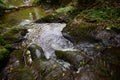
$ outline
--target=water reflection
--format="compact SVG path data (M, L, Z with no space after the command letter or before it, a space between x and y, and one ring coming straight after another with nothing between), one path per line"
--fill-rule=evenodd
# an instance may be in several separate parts
M2 17L1 21L3 22L1 23L7 23L9 25L16 25L25 20L31 20L31 21L42 18L42 17L46 15L45 14L44 10L39 7L33 7L29 8L25 8L14 12L9 13Z
M5 0L5 2L6 2L8 7L16 7L23 6L27 6L31 5L31 0Z

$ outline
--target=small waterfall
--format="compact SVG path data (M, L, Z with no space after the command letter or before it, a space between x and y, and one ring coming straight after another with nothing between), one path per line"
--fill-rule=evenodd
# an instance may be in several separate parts
M66 25L65 23L45 23L37 24L33 23L32 25L28 26L29 30L28 28L28 34L26 35L27 41L26 41L28 45L31 44L35 44L39 46L43 49L45 57L48 59L54 57L55 57L55 50L68 50L73 49L73 44L71 42L64 38L61 32L62 30Z

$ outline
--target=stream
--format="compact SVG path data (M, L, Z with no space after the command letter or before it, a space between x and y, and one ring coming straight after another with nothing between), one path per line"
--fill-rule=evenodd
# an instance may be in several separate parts
M31 29L28 29L28 35L27 33L26 37L28 40L29 41L25 41L29 44L27 45L31 44L35 44L41 47L42 48L47 59L51 58L49 57L54 57L55 55L55 50L69 49L70 47L72 50L73 45L72 43L63 37L61 32L63 28L64 28L66 24L64 23L49 23L35 24L35 23L31 25L33 26L27 26Z
M17 11L11 12L2 17L1 22L3 24L11 26L23 27L27 29L28 33L24 36L25 40L20 44L20 49L14 50L11 54L10 59L7 65L3 71L2 75L0 75L0 79L3 80L119 80L120 70L119 72L120 62L120 47L117 47L105 46L101 43L96 43L84 42L79 44L75 44L71 42L67 39L63 37L62 32L63 28L65 28L66 24L66 23L38 23L34 23L34 21L39 19L45 16L46 14L45 10L40 7L31 7L29 8L21 9ZM20 6L24 4L24 5L28 5L29 4L22 1L24 0L18 0L21 2L17 2L16 0L10 0L12 1L9 3L9 7ZM16 4L12 4L15 2L13 1L16 1Z

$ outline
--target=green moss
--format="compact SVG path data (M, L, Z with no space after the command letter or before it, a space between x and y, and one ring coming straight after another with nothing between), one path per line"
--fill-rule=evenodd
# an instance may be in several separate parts
M32 0L32 2L34 5L38 5L41 4L41 0Z
M74 11L75 11L76 8L72 6L65 6L67 7L59 8L55 11L55 12L59 14L63 14L72 13Z
M55 51L55 53L57 57L57 58L62 59L65 61L67 61L71 63L72 61L73 63L73 58L72 58L74 54L72 55L69 54L69 53L62 51Z
M18 28L14 27L10 29L2 34L3 39L8 40L10 41L15 39L19 37L18 36L21 30L22 32L23 28Z
M67 34L73 37L74 37L74 38L76 42L85 41L94 41L93 37L90 35L91 31L97 28L97 25L94 23L80 22L82 23L71 22L73 23L69 23L65 29L64 27L64 31L68 33Z
M16 70L12 73L10 74L12 74L11 77L12 79L21 80L35 80L33 74L32 74L30 69L26 68L18 68L20 69L16 68L18 69Z
M13 47L9 44L7 44L4 46L0 45L0 61L6 59L4 58L8 58L11 50L12 48Z
M111 30L116 32L119 33L120 33L120 19L119 21L120 11L117 9L119 8L107 7L106 8L96 9L90 9L84 10L79 14L76 16L75 17L72 21L67 24L67 25L63 30L63 32L68 34L69 35L73 38L75 39L73 41L79 42L82 41L94 41L92 42L97 41L92 37L91 32L97 28L99 26L107 27L106 28L107 30ZM68 38L69 40L69 37Z
M22 28L12 27L9 32L13 34L15 34L24 29Z
M100 9L95 9L85 10L84 9L82 13L84 14L88 14L87 15L88 18L100 21L106 21L110 20L114 18L118 18L120 15L120 10L119 12L118 8L106 7L108 8Z
M8 44L7 44L3 47L9 50L12 50L12 45Z
M9 51L7 49L3 48L1 48L0 51L0 60L4 59L5 57L6 59L9 54Z
M79 66L84 65L86 64L84 60L81 60L79 64Z

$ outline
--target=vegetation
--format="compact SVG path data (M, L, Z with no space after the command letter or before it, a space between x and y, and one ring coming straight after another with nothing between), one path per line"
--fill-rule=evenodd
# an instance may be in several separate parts
M55 4L59 4L60 0L33 0L33 2L32 0L33 4L38 5L42 3L47 4L54 5Z
M20 35L20 33L23 29L24 28L19 28L13 27L6 30L6 26L5 28L4 25L0 25L0 33L1 31L0 36L0 72L1 70L4 66L5 66L7 61L8 61L10 54L13 50L13 46L10 44L14 43L14 41L18 40Z
M107 7L108 8L100 9L93 9L85 10L81 13L89 15L87 17L91 19L93 19L99 21L103 21L112 20L112 18L118 18L120 16L120 12L117 8Z
M16 69L17 70L13 72L15 73L10 73L14 76L11 77L14 79L21 80L25 80L23 79L28 80L35 80L34 77L31 72L29 68L18 67L19 69L20 70ZM17 75L16 76L16 74L17 74Z
M10 53L12 49L11 45L10 44L6 44L4 43L5 41L0 35L0 72L4 66L5 66L7 61L8 61Z
M5 6L4 0L0 0L0 16L3 15L4 10Z
M56 9L56 12L59 14L66 14L74 12L76 9L75 7L71 6L67 6L65 7Z
M6 59L9 53L9 51L5 48L1 48L0 51L0 60L5 58L6 56Z

